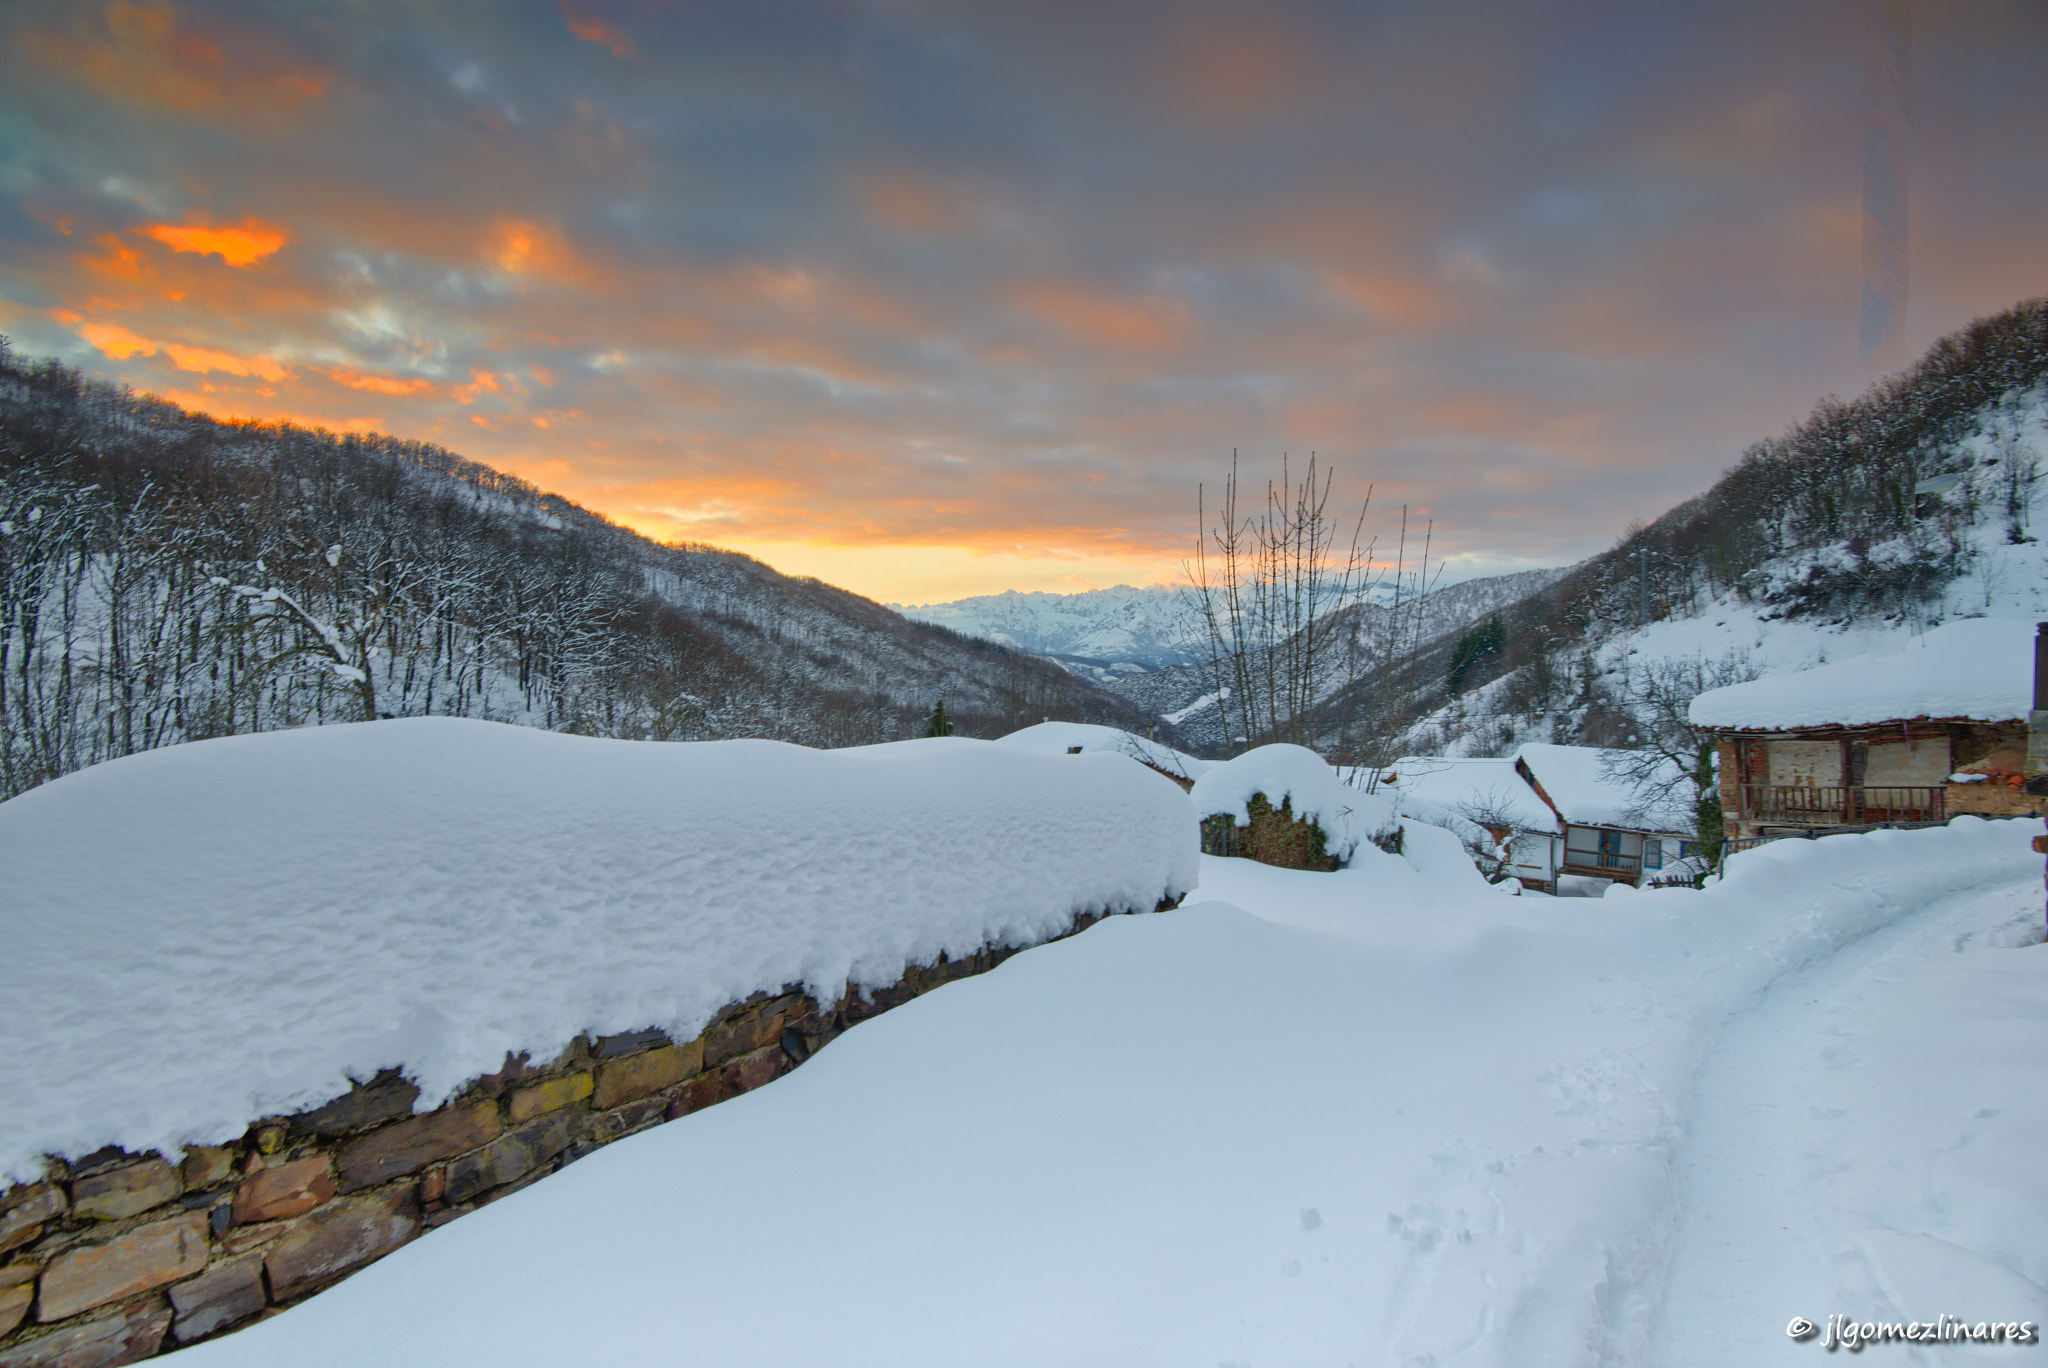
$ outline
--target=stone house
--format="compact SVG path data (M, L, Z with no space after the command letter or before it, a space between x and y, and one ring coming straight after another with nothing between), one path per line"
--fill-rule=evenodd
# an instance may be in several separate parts
M1723 804L1729 839L1743 841L1836 829L1938 823L1958 815L2017 817L2048 814L2048 799L2026 789L2035 624L1975 618L1943 625L1901 647L1702 693L1691 706L1691 721L1716 733Z

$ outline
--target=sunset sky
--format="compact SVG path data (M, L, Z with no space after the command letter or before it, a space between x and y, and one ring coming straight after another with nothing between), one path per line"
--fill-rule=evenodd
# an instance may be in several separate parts
M0 328L15 344L217 415L276 418L429 439L559 492L654 537L722 543L889 602L1174 580L1194 537L1196 482L1218 482L1236 447L1255 476L1314 450L1386 538L1404 505L1431 519L1454 576L1569 562L1705 486L1745 448L1972 319L2048 288L2048 4L2006 0L1911 5L1908 308L1893 348L1859 356L1869 55L1886 20L1878 2L1203 3L676 0L254 4L10 0L0 8Z

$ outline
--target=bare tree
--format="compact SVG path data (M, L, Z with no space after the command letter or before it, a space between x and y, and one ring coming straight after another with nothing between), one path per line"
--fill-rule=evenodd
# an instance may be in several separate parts
M1195 557L1184 566L1190 582L1189 598L1207 641L1206 669L1225 725L1225 747L1285 741L1313 747L1323 729L1319 705L1344 683L1343 668L1357 658L1337 632L1342 611L1372 585L1371 543L1363 540L1363 526L1371 495L1369 488L1347 543L1339 548L1340 527L1330 515L1331 474L1320 471L1312 454L1300 483L1294 483L1284 457L1281 483L1267 482L1263 509L1255 513L1240 510L1238 462L1234 453L1216 523L1209 523L1204 489L1198 489L1198 537Z
M1732 650L1718 660L1696 657L1629 658L1620 687L1621 700L1635 721L1633 747L1610 751L1602 765L1603 776L1627 786L1633 797L1633 815L1649 826L1655 814L1683 812L1689 817L1705 867L1717 864L1725 840L1714 732L1691 724L1688 707L1704 691L1757 678L1761 672L1746 653Z

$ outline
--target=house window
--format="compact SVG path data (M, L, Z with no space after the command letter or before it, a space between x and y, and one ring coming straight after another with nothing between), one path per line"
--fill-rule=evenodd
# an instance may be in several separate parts
M1643 845L1643 866L1648 869L1661 869L1663 865L1663 842L1656 838L1645 838Z

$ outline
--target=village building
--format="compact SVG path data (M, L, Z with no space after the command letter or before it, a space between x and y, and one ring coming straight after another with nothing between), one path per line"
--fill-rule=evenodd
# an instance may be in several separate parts
M2026 788L2029 716L2034 686L2036 624L2024 620L1974 619L1944 624L1899 647L1703 693L1691 704L1691 722L1716 734L1724 818L1732 842L1880 826L1935 824L1965 813L1997 818L2048 814L2048 800Z
M1694 854L1694 837L1684 818L1686 781L1676 769L1645 793L1616 776L1617 753L1598 748L1526 743L1512 757L1473 759L1404 757L1382 780L1398 796L1402 814L1458 831L1483 871L1497 878L1514 878L1532 890L1555 894L1563 877L1580 876L1639 886L1657 879Z

